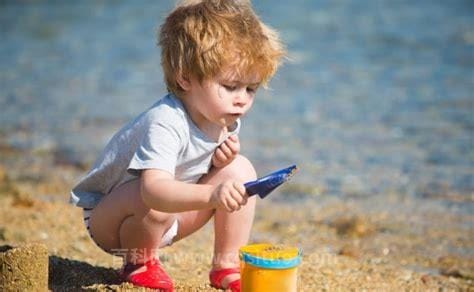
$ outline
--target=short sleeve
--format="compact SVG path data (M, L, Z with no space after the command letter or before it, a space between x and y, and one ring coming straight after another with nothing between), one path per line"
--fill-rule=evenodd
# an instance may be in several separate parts
M133 175L138 176L140 171L144 169L160 169L168 172L174 176L178 157L181 147L180 138L177 129L173 127L170 123L155 123L146 129L144 134L132 158L128 167L128 172Z

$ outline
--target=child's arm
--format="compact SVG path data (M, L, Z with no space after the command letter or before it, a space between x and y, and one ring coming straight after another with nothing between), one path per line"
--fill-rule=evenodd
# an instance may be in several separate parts
M234 180L228 180L218 185L192 184L182 182L175 180L171 174L165 171L154 169L148 169L142 171L140 178L141 182L141 189L140 191L142 198L146 205L155 210L170 213L175 213L192 210L216 208L224 209L230 212L239 210L241 206L246 204L248 196L242 183Z
M224 141L216 150L213 155L212 159L212 163L214 167L221 168L229 164L236 157L240 150L240 143L237 135L232 135Z

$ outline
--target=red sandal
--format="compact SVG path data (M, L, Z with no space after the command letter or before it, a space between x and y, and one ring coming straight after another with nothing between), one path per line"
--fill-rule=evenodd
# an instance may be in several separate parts
M122 269L119 273L122 279L133 284L137 286L145 287L154 289L158 289L165 292L173 292L173 284L171 279L163 269L161 266L159 261L155 259L152 259L142 264L134 264L128 263L124 265ZM144 271L139 272L135 272L136 271L144 267Z
M240 292L240 279L237 279L229 283L227 288L222 287L222 279L229 275L234 274L240 274L240 269L238 268L228 268L226 269L214 270L210 272L209 276L210 282L212 287L220 289L229 289L233 292Z

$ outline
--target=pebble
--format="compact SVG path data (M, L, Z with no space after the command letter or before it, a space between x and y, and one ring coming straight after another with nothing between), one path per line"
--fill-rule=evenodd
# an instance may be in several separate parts
M426 275L423 275L420 277L421 281L425 284L429 283L430 280L430 276L425 274Z
M333 221L331 225L336 229L339 235L354 237L364 237L370 235L374 233L376 229L374 225L367 220L356 216L351 217L340 217Z
M409 281L412 277L413 276L413 272L411 271L404 271L402 274L401 278L405 281Z
M361 254L360 250L358 248L351 245L344 245L340 250L338 254L341 255L355 258L359 258Z
M470 280L474 280L474 272L467 270L462 269L455 267L450 267L452 268L442 269L440 270L440 274L450 277L462 278Z
M43 240L45 240L49 238L49 237L48 233L44 232L40 232L39 235L39 237Z

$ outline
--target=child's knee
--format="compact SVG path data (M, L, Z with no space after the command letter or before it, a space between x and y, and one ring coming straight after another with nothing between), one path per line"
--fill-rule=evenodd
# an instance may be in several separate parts
M228 165L218 171L223 173L226 177L233 178L241 180L245 182L247 181L256 179L257 175L255 170L252 164L246 157L241 155L237 155L235 159Z
M145 214L145 218L146 223L154 225L158 225L171 226L172 223L177 219L176 215L168 213L161 212L151 209Z

